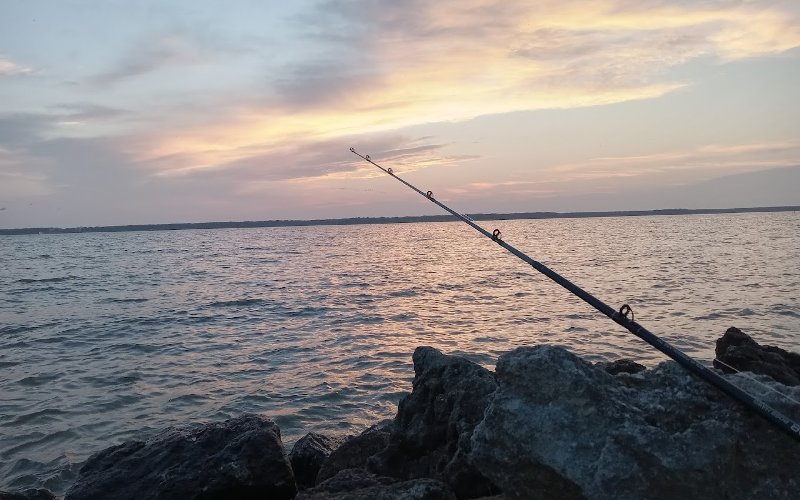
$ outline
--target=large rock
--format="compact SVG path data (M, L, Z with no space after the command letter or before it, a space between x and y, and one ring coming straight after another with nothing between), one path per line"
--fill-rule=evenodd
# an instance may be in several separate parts
M392 478L378 476L361 469L345 469L312 489L306 490L299 494L296 500L456 500L455 496L446 484L430 479L417 479L405 481L398 481Z
M6 492L0 491L0 500L57 500L57 497L50 491L46 489L28 489L23 491L13 492Z
M255 415L246 415L220 423L214 423L191 429L171 429L147 441L132 441L104 450L90 458L80 471L77 481L67 493L65 500L96 500L110 499L121 500L224 499L228 498L247 499L263 498L292 499L296 493L294 477L282 444L279 427L271 421Z
M316 433L309 433L296 442L289 455L290 461L298 488L303 489L313 487L322 464L329 456L333 450L339 447L345 441L344 437L336 437L328 436Z
M795 499L800 488L797 460L800 455L800 444L749 412L710 385L695 378L673 362L662 363L656 369L618 378L558 347L540 346L518 349L499 358L496 373L499 386L483 420L473 432L470 461L503 490L507 498L673 499L680 498L729 499L762 498ZM800 422L800 409L761 388L764 401ZM752 380L736 375L731 380L750 391L759 388ZM773 384L774 389L786 392L795 399L800 398L800 389Z
M316 485L332 477L342 470L354 468L365 468L368 458L378 453L387 447L392 426L392 421L385 421L369 428L357 436L348 439L332 452L322 464L317 475Z
M731 327L726 332L716 343L715 353L717 358L714 362L714 366L727 373L731 373L735 370L767 375L784 384L793 386L800 385L800 354L792 353L774 346L761 346L749 336L737 328Z
M440 480L450 485L460 498L472 498L497 493L494 485L469 464L466 458L470 450L470 439L474 428L482 419L491 395L496 389L493 373L461 357L445 355L432 347L419 347L413 354L415 375L412 392L400 401L388 448L369 460L368 468L377 473L403 479L427 477Z

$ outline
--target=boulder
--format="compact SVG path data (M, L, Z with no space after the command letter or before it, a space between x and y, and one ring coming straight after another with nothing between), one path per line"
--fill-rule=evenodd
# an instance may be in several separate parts
M455 496L446 484L430 479L419 479L404 481L398 481L392 478L377 476L362 469L345 469L312 489L302 491L295 500L456 500Z
M447 483L460 498L472 498L497 493L495 486L467 461L473 429L482 419L490 398L496 387L494 376L490 371L462 357L445 355L432 347L421 347L414 350L413 359L415 373L412 392L400 401L388 447L368 461L368 470L403 480L415 478L433 478Z
M0 491L0 500L57 500L57 497L50 491L46 489L26 489L26 490L15 492L6 492Z
M365 468L368 458L384 449L388 443L392 425L392 421L385 421L367 429L357 436L348 439L332 452L322 464L317 475L316 485L334 476L341 470L355 468Z
M345 441L344 437L333 437L311 432L307 434L295 443L289 455L289 458L298 488L301 489L309 488L314 486L322 463L326 460L333 450L340 446Z
M716 343L714 366L727 373L732 373L737 370L767 375L784 384L793 386L800 385L800 354L792 353L774 346L761 346L749 336L737 328L731 326Z
M222 499L226 498L249 499L261 498L292 499L297 491L292 471L284 450L278 426L270 420L254 415L245 415L219 423L213 423L189 429L170 429L147 441L133 441L109 448L92 456L82 468L76 482L66 494L65 500L115 499L120 500Z
M550 346L519 348L500 357L496 371L498 386L482 422L474 429L469 461L500 488L507 498L673 499L678 498L732 499L759 498L796 499L800 486L796 457L800 456L800 444L751 413L713 387L689 374L674 362L666 362L651 370L624 377L616 377L561 348ZM765 402L800 422L800 409L738 374L731 380L748 391L759 390ZM800 390L773 383L772 389L782 390L794 399L800 398Z

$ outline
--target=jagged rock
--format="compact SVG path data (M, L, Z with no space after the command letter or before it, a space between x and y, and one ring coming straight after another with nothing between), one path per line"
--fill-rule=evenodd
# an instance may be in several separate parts
M419 479L404 481L398 481L392 478L377 476L362 469L344 469L314 488L301 492L295 500L456 500L455 496L448 486L441 482L429 479Z
M518 349L500 357L496 372L498 387L485 416L472 435L471 462L499 486L508 498L672 499L679 498L730 499L760 498L795 499L800 488L797 460L800 455L800 444L706 383L694 377L671 361L632 377L615 377L559 347L540 346ZM761 397L771 405L800 422L800 409L761 388ZM759 386L742 376L731 376L734 383L752 391ZM800 398L800 389L773 383L772 388L786 392L795 399Z
M316 479L316 485L334 476L341 470L355 468L365 468L368 458L384 449L388 443L392 425L392 421L386 421L369 428L357 436L348 439L332 452L322 464Z
M715 353L718 360L714 360L714 366L727 373L735 372L730 367L740 371L747 371L767 375L784 384L793 386L800 385L800 354L792 353L774 346L761 346L749 336L737 328L731 326L716 343Z
M81 469L77 481L67 493L65 500L91 500L96 499L135 500L224 499L229 498L246 499L257 498L292 499L296 493L295 481L281 441L279 428L270 420L254 415L245 415L237 418L190 429L170 429L147 441L133 441L109 448L91 457Z
M400 401L388 448L368 461L368 468L377 473L404 479L427 477L441 480L449 485L460 498L472 498L497 493L495 486L466 461L466 457L470 450L470 439L473 429L482 419L490 397L497 387L492 373L462 357L447 356L432 347L419 347L413 354L415 375L412 392Z
M615 375L622 373L633 374L646 370L646 367L630 359L620 359L612 362L601 364L601 366L608 374Z
M314 486L322 463L326 460L333 450L340 446L344 441L345 437L333 437L311 432L306 435L295 443L289 455L290 461L298 488L302 489L309 488Z
M57 497L50 491L46 489L26 489L26 490L15 492L6 492L0 491L0 500L57 500Z

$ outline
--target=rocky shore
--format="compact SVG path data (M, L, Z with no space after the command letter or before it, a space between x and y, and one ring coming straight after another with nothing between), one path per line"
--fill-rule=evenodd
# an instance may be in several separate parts
M96 454L87 461L64 500L122 499L408 499L645 499L699 498L710 499L796 499L800 490L800 444L670 361L649 370L629 360L594 365L557 346L521 347L500 357L493 372L460 357L447 355L430 347L418 347L413 354L415 376L412 391L400 401L395 419L379 423L356 436L305 435L287 454L277 425L264 416L246 415L223 422L166 431L146 441L129 441ZM734 382L800 423L800 388L800 355L761 345L734 327L717 341L715 366ZM45 489L0 494L0 500L41 500L57 498Z

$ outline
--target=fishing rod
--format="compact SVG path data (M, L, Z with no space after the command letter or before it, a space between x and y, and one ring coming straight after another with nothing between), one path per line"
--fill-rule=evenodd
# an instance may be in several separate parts
M648 330L634 320L634 314L629 304L623 304L618 311L606 304L556 272L502 240L499 228L490 232L476 223L472 218L455 211L436 199L431 191L424 192L394 173L392 169L383 167L371 159L369 155L362 155L351 147L349 151L383 171L474 229L578 297L615 322L674 360L687 370L713 385L735 400L756 413L800 442L800 424L770 406L760 399L741 389L716 372L703 365Z

